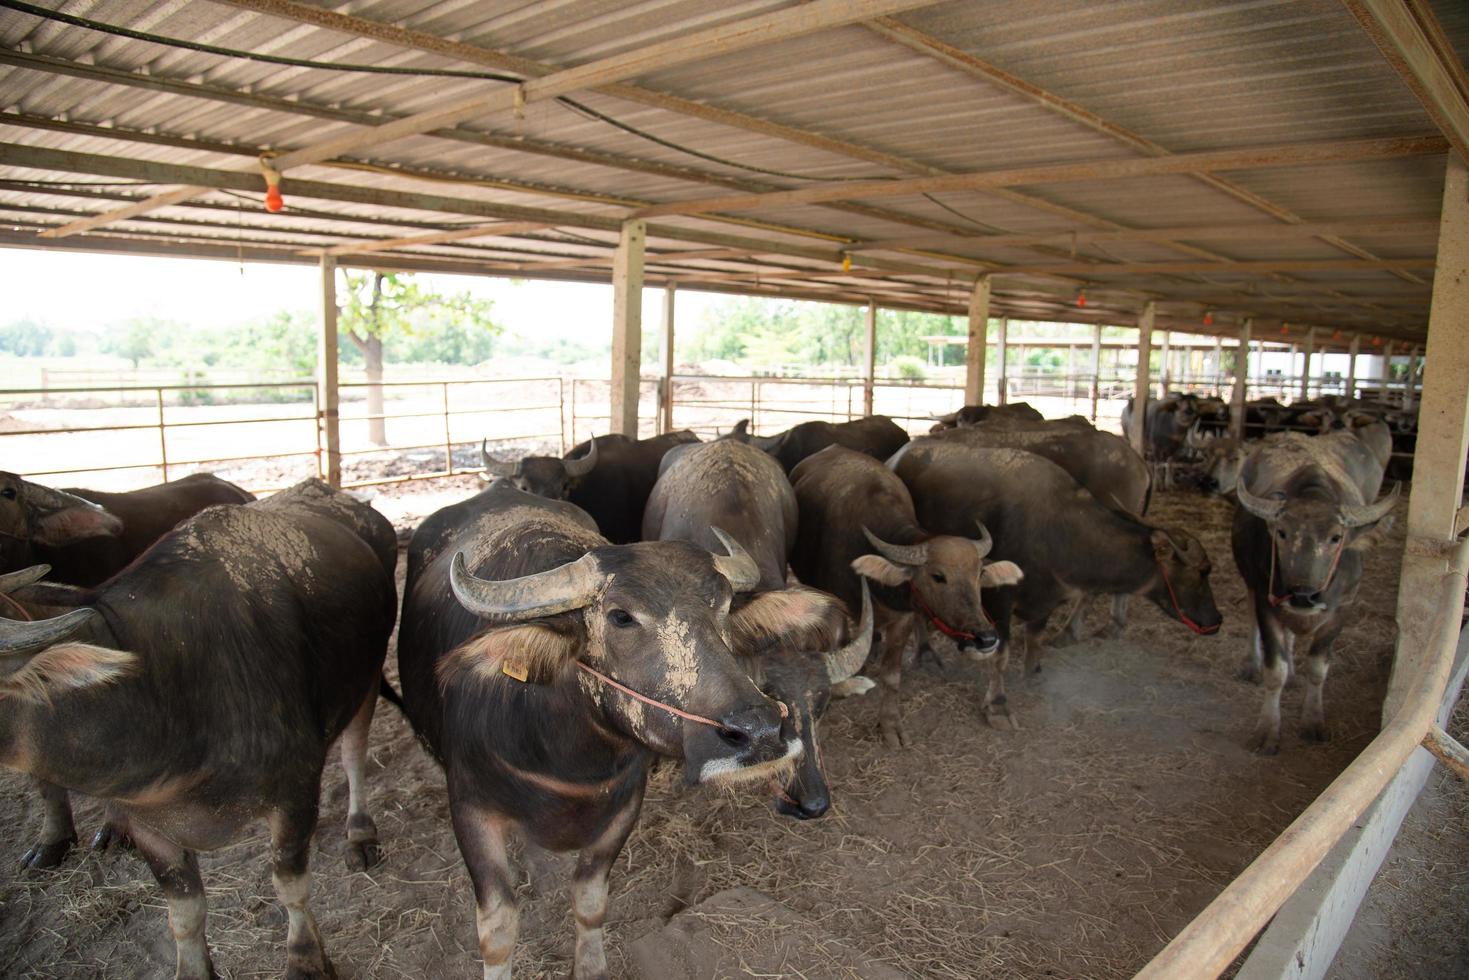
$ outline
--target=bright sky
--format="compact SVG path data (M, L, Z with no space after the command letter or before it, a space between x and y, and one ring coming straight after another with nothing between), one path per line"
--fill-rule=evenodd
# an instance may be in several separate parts
M141 316L155 316L213 329L271 314L281 309L315 309L319 301L319 277L315 267L206 260L52 252L40 250L0 249L0 280L4 285L4 320L31 318L54 326L92 329ZM494 319L512 331L524 335L566 336L594 343L609 336L611 317L611 287L606 285L508 280L499 278L421 274L417 280L436 290L447 292L469 291L494 301ZM691 327L702 322L704 310L720 299L712 294L679 290L676 322ZM662 289L647 289L644 295L644 331L654 331L661 322Z

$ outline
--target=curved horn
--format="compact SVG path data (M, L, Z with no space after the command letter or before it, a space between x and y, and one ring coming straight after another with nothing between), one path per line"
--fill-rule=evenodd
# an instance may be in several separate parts
M478 616L517 620L553 615L584 607L592 602L604 579L596 558L589 554L577 560L546 571L507 580L490 580L477 577L468 570L464 554L461 550L454 555L450 571L450 584L455 597L467 610Z
M1198 450L1206 448L1212 441L1212 437L1206 437L1202 431L1201 423L1197 421L1189 428L1185 441L1186 446L1191 449Z
M597 444L594 437L590 442L590 448L584 456L563 461L563 465L566 475L572 479L579 479L590 473L597 466L598 452Z
M957 421L958 411L940 415L935 415L931 414L927 416L930 419L951 426L955 425Z
M1342 521L1349 527L1362 527L1378 522L1392 510L1398 499L1402 484L1398 481L1387 495L1371 504L1342 507Z
M975 545L979 553L979 557L982 561L989 554L993 546L993 539L983 522L977 519L975 522L980 534L980 538L975 541Z
M760 576L759 570L754 560L736 539L719 527L710 528L727 552L726 556L714 555L715 569L728 580L736 592L748 592L758 584Z
M482 440L481 453L483 472L481 476L487 479L503 478L512 474L515 465L493 458L487 451L487 438Z
M51 566L44 564L37 564L24 569L0 575L0 594L8 594L42 580L51 571Z
M79 631L98 614L90 606L72 610L60 616L32 622L0 619L0 656L24 655L36 652L68 639Z
M856 636L847 644L822 656L832 685L853 677L863 667L870 652L874 629L874 619L869 589L866 580L859 576L861 592L861 612Z
M921 565L928 560L928 544L890 544L864 527L861 532L867 536L867 543L871 545L887 560L899 565ZM989 537L989 532L985 530L985 536ZM982 531L984 525L979 525Z
M1269 499L1256 496L1246 489L1242 482L1236 488L1236 494L1241 505L1252 514L1266 521L1272 521L1278 518L1284 509L1285 501Z

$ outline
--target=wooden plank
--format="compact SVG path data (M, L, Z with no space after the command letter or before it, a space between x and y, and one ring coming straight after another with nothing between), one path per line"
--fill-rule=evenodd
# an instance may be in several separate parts
M676 284L670 283L664 287L664 297L661 342L662 368L662 392L659 431L665 433L673 431L674 392L673 379L675 360L675 324Z
M992 269L996 274L1013 275L1119 275L1220 273L1246 275L1277 272L1387 270L1413 268L1434 268L1435 261L1432 257L1383 260L1369 259L1281 260L1245 260L1222 262L1140 262L1104 264L1077 262L1025 265L1009 265Z
M1469 160L1469 80L1428 3L1418 0L1344 0L1347 7L1420 102L1443 134L1449 139L1461 158Z
M1462 327L1469 319L1469 170L1462 159L1450 155L1446 171L1438 250L1439 270L1434 279L1414 467L1413 493L1408 502L1407 539L1453 540L1456 517L1463 499L1465 458L1469 451L1469 332ZM1405 552L1397 605L1398 639L1393 670L1384 707L1386 717L1401 705L1410 680L1422 669L1433 583L1444 573L1444 559ZM1383 364L1386 375L1387 351L1385 346Z
M1441 154L1449 146L1443 138L1424 136L1279 145L1177 154L1167 157L1098 160L885 181L843 182L839 187L819 186L755 195L731 195L670 203L642 209L635 214L639 217L699 214L714 211L752 211L817 203L833 200L862 200L1031 185L1130 179L1208 170L1243 170L1313 165Z
M1433 758L1426 750L1416 751L1368 809L1275 916L1236 975L1236 980L1323 980L1397 834L1433 769ZM1469 633L1461 637L1454 670L1439 708L1438 725L1445 723L1460 695L1469 667Z
M633 219L623 225L613 263L612 354L610 404L610 431L638 439L641 341L641 297L643 281L646 228L643 222Z
M996 400L998 405L1006 405L1008 401L1008 325L1009 321L1007 317L1001 317L998 322L996 335L997 371L997 389ZM1022 347L1021 354L1023 359L1024 351Z
M988 276L981 276L975 283L971 293L968 308L968 341L966 353L965 405L983 404L985 381L988 323L991 301L991 282Z
M1156 307L1152 301L1145 305L1138 322L1138 360L1134 390L1132 419L1133 423L1131 431L1127 434L1136 453L1146 458L1146 415L1151 385L1151 375L1150 366L1152 346L1152 335L1155 327Z
M693 32L514 85L507 85L376 126L330 138L287 152L272 162L281 171L460 123L476 117L566 95L584 88L593 88L695 61L763 45L886 14L927 5L935 0L816 0L796 8L788 8ZM202 194L204 189L186 186L129 207L130 211L99 214L55 229L51 237L65 237Z
M369 252L386 251L420 245L449 243L489 237L507 237L551 228L556 226L543 222L497 222L460 229L425 233L418 235L364 242L353 242L326 249L324 255L360 254Z
M869 299L866 309L864 336L863 411L864 418L874 414L876 337L877 331L877 303L875 299Z
M1243 442L1245 435L1245 426L1247 395L1247 387L1249 375L1249 360L1253 322L1251 318L1245 318L1239 329L1239 341L1236 357L1231 404L1231 431L1234 438Z
M338 311L335 292L336 258L324 254L319 260L321 293L322 331L319 338L317 375L318 383L318 407L322 437L319 465L323 479L333 487L341 488L341 450L339 426L339 390Z

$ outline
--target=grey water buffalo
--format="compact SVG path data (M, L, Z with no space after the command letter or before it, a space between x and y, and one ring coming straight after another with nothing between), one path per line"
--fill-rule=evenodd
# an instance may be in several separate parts
M816 421L805 422L772 437L752 437L751 443L774 456L788 475L803 459L833 444L865 453L879 460L885 460L909 441L909 435L887 416L869 416L843 423Z
M1199 418L1198 407L1194 398L1176 393L1171 393L1160 399L1148 399L1143 418L1137 419L1132 396L1128 398L1121 415L1123 433L1131 439L1138 424L1144 424L1142 441L1148 461L1155 463L1167 463L1183 450L1188 432Z
M1016 402L1003 405L966 405L951 413L932 417L936 423L930 431L937 432L951 428L968 426L1003 419L1034 421L1040 421L1044 418L1042 414L1027 402Z
M288 915L287 976L326 977L333 973L309 905L308 858L327 750L339 738L350 791L348 866L361 870L377 859L376 830L364 804L366 742L387 642L396 614L395 586L370 546L345 522L323 517L288 494L245 506L208 508L163 537L131 565L62 615L29 622L0 620L0 762L37 779L45 802L46 822L26 861L38 867L58 862L74 838L68 789L100 799L123 818L164 893L177 950L177 977L198 980L215 976L205 936L206 903L195 852L223 847L258 817L270 823L274 888ZM365 505L343 500L343 510Z
M489 454L486 439L481 446L483 477L490 480L503 479L521 491L556 500L567 500L581 482L596 466L599 460L599 451L596 442L591 445L585 455L575 459L544 456L525 456L512 463L498 460ZM627 439L616 435L616 439Z
M722 556L683 541L611 546L565 503L544 500L499 483L431 523L432 540L414 543L398 649L403 698L412 725L446 770L451 821L474 887L480 952L487 977L509 978L519 918L508 846L513 835L545 849L580 851L570 889L576 926L574 973L579 978L607 977L603 940L608 874L639 814L650 768L658 755L681 759L687 782L729 785L784 780L803 753L795 718L759 691L737 662L729 644L734 637L804 631L813 625L778 597L731 610L735 594L754 588L760 577L755 562L730 538Z
M1323 692L1332 645L1344 626L1346 610L1357 591L1362 575L1362 556L1386 531L1384 520L1396 502L1399 487L1378 501L1385 466L1379 454L1357 433L1340 430L1317 436L1287 433L1262 442L1245 461L1236 492L1240 503L1232 528L1233 555L1247 586L1254 619L1254 640L1243 671L1245 678L1263 680L1266 695L1249 745L1258 752L1272 755L1280 750L1280 693L1291 671L1294 648L1299 639L1308 644L1307 691L1302 713L1302 735L1311 740L1326 739Z
M822 816L831 804L816 735L818 721L829 703L832 685L844 683L862 668L871 646L873 621L870 598L854 593L848 608L863 610L856 630L850 631L832 596L806 587L787 587L786 571L798 524L796 496L778 463L760 450L738 441L723 440L674 448L664 457L663 472L653 490L644 517L643 533L645 540L685 540L713 551L722 549L716 527L742 544L761 573L754 590L735 599L735 612L751 601L772 604L777 601L810 608L806 615L823 623L811 637L750 636L737 638L733 651L763 692L791 708L805 748L791 783L776 793L776 807L782 813L805 819ZM852 635L839 647L835 641L849 631Z
M211 474L194 474L175 481L129 492L115 493L76 488L54 490L5 472L0 475L0 571L19 569L39 562L51 566L50 581L79 586L95 586L110 578L181 521L214 504L244 504L255 499L252 494Z
M978 663L995 656L1001 640L982 600L982 588L1016 584L1023 574L1011 561L985 562L992 542L982 524L973 524L965 535L931 534L918 521L911 496L901 480L881 463L853 450L832 446L803 460L792 473L800 513L798 537L792 563L799 579L852 603L858 600L865 579L872 580L879 640L876 672L883 689L879 728L889 748L908 744L902 724L900 697L902 659L919 620L944 633ZM984 699L988 717L999 726L1009 719L1004 697L993 692Z
M1222 621L1209 585L1211 563L1201 544L1184 530L1156 527L1098 500L1055 463L1027 451L966 446L951 440L926 437L909 445L889 463L911 492L920 524L932 532L962 534L981 520L993 536L995 558L1014 561L1025 573L1015 588L997 590L992 611L1005 645L996 661L1001 672L1008 657L1011 614L1026 622L1026 672L1040 670L1040 637L1052 613L1065 602L1090 594L1139 595L1150 599L1166 614L1203 636L1217 631Z

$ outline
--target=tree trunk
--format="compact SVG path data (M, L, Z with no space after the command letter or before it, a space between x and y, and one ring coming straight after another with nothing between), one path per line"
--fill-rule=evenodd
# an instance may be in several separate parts
M384 412L383 375L383 347L382 338L375 336L368 336L363 345L363 349L367 386L368 438L373 445L384 446L388 444L385 431L385 421L382 417Z

